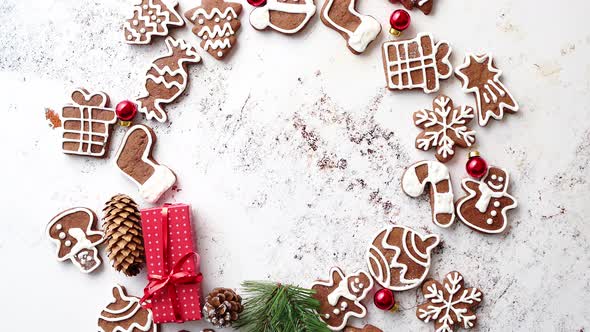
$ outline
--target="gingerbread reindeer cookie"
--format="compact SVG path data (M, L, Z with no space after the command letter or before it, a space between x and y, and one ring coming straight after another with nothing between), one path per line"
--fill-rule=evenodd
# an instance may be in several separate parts
M153 36L167 36L169 32L169 27L175 27L183 26L184 22L174 8L178 5L178 0L138 0L133 7L132 15L125 22L123 27L126 44L149 44Z
M361 270L351 275L346 276L340 268L335 267L330 270L330 279L326 281L317 281L313 284L312 288L316 293L312 296L320 302L320 306L319 313L322 320L327 323L328 327L334 331L340 331L345 327L350 317L363 318L366 314L366 308L361 302L367 295L373 286L373 281L368 273Z
M101 260L98 254L97 246L104 241L104 233L96 229L96 214L91 210L84 207L78 207L66 210L51 219L46 229L47 235L57 246L56 252L58 261L64 261L68 259L84 273L90 273L100 266Z
M116 156L115 161L118 168L139 187L140 194L146 202L154 203L168 190L173 186L176 181L176 177L172 171L167 167L157 163L152 156L152 150L156 141L156 136L152 129L145 125L135 125L128 130L123 139Z
M141 306L139 298L128 296L125 288L118 285L113 288L112 293L113 299L102 311L98 320L98 332L158 332L157 326L153 321L153 316L151 311Z
M313 0L267 0L265 5L254 8L249 17L250 24L257 30L263 30L270 28L285 34L294 34L299 32L304 28L316 11L316 7Z
M365 51L369 44L375 40L381 31L381 25L376 19L370 16L361 14L355 9L356 0L326 0L321 10L321 19L324 24L341 34L344 39L346 39L348 48L355 54L360 54Z
M507 212L508 211L517 207L517 203L516 199L507 193L509 180L509 176L506 170L496 167L490 167L486 176L480 180L466 179L462 180L462 187L468 194L457 202L456 210L458 218L468 226L483 233L492 234L502 233L508 225Z
M433 5L436 0L400 0L403 6L407 8L408 10L412 10L413 8L417 8L422 11L425 15L428 15L432 11Z

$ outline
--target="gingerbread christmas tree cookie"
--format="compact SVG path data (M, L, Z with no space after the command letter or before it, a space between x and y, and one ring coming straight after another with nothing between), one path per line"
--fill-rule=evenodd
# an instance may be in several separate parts
M126 21L123 26L125 41L130 44L147 44L151 42L153 36L167 36L169 32L169 27L178 26L183 26L184 22L174 8L178 4L178 0L138 0L135 5L131 16Z

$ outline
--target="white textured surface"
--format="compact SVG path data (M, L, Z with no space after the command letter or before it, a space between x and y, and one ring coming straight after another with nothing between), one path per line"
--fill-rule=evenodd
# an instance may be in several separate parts
M168 108L171 121L163 125L152 123L159 137L155 157L178 174L180 191L169 194L165 200L192 203L199 250L203 258L204 292L215 286L237 287L244 279L269 279L306 285L317 277L325 277L333 264L349 272L364 266L364 253L371 236L391 221L441 234L444 243L435 253L431 275L438 279L451 270L461 270L468 284L481 287L486 297L478 312L480 331L576 331L590 328L589 243L590 111L590 34L587 17L590 2L578 0L559 5L556 1L466 1L440 0L429 18L413 11L413 30L433 31L436 37L448 39L454 48L453 65L459 64L465 51L493 50L505 83L522 105L521 113L478 130L478 147L489 161L511 171L510 190L520 203L504 236L484 236L459 223L445 231L431 224L428 198L412 199L402 194L399 183L404 167L419 159L434 157L413 148L418 129L411 124L412 111L430 105L433 97L418 92L394 93L385 90L379 50L374 44L364 56L352 56L339 35L321 24L316 16L301 35L293 37L254 31L244 15L237 48L224 64L204 53L204 62L190 69L191 82L183 98ZM144 73L151 60L164 50L163 38L146 47L131 47L122 43L120 29L129 1L117 0L4 0L0 2L3 23L0 33L0 105L3 115L2 144L2 211L0 239L2 329L8 331L92 331L114 283L123 283L134 293L142 291L146 274L128 280L106 265L90 276L80 274L72 264L56 262L52 245L42 233L51 216L70 206L85 205L98 212L111 195L122 191L139 199L135 185L122 176L109 160L95 160L61 154L58 130L50 130L44 118L44 108L59 109L75 86L106 90L114 102L139 94ZM421 299L416 290L396 295L402 309L396 314L377 312L371 304L368 320L386 331L432 331L432 327L415 319L415 306ZM360 12L372 15L385 24L394 6L384 0L361 3ZM446 80L442 90L460 104L474 100L460 91L457 79ZM456 195L462 194L458 184L464 173L465 151L451 162ZM172 32L197 44L197 38L185 27ZM181 327L196 332L207 325L194 322ZM124 134L122 127L115 131L112 152ZM181 12L190 9L192 1L181 0ZM178 331L180 326L165 326L163 331Z

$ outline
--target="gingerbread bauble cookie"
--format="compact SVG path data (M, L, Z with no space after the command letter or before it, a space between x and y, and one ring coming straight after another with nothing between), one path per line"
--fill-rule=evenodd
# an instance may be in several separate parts
M102 311L98 320L98 332L158 332L157 326L153 321L152 312L148 309L142 307L138 297L128 296L124 287L117 285L112 289L113 300Z

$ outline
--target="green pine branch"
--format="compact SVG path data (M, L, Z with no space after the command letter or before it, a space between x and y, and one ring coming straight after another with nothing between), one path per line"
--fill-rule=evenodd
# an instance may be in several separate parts
M233 324L234 328L249 332L330 332L327 326L319 317L317 312L321 303L312 297L315 291L290 285L283 285L279 283L269 282L247 281L242 283L244 302L244 310L240 315L239 320Z

